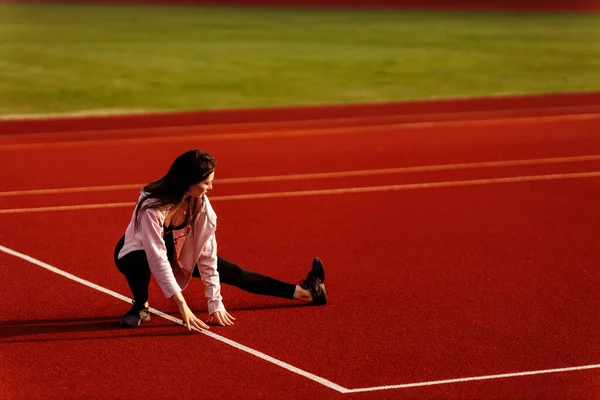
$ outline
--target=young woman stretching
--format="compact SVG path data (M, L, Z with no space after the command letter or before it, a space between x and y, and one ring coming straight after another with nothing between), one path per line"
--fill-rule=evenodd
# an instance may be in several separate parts
M187 328L209 329L208 325L194 315L181 293L193 277L200 277L205 286L205 294L208 304L209 318L207 322L224 326L233 324L234 318L225 309L220 292L220 283L231 285L252 293L302 301L314 305L323 305L327 302L324 281L325 277L323 263L317 258L313 259L312 268L300 285L290 284L246 270L218 256L216 236L216 215L210 204L207 195L213 184L216 162L210 154L196 149L188 151L176 158L165 176L148 184L143 188L124 236L118 241L114 254L115 264L126 279L133 295L133 306L121 319L120 326L135 327L150 319L148 300L148 289L153 274L164 295L175 302Z

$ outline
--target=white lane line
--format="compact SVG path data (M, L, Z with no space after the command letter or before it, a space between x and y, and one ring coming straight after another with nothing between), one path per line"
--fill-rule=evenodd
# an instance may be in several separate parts
M247 200L271 198L283 198L313 196L364 193L439 188L473 186L495 184L557 180L592 178L600 177L600 171L591 172L523 176L456 181L447 181L407 184L380 186L314 190L248 194L211 197L211 201L226 201ZM56 211L79 210L110 208L133 207L136 202L124 202L120 203L109 203L42 207L26 208L0 209L0 214L11 214Z
M58 194L79 193L98 192L124 190L140 190L145 184L123 184L121 185L91 186L85 187L56 188L48 189L36 189L26 190L8 191L0 192L0 197L19 196L37 195Z
M112 203L90 204L75 205L57 206L30 208L1 209L0 210L0 214L28 213L35 212L58 211L82 210L97 209L119 208L130 207L134 207L137 202L121 202L117 203ZM212 197L210 201L213 201Z
M289 181L319 179L328 179L348 177L358 177L423 172L460 170L469 169L536 165L581 162L600 160L600 155L577 156L531 159L496 161L465 163L445 164L405 167L379 169L299 174L263 176L215 179L215 184L227 184ZM78 187L23 190L0 192L0 197L51 194L82 193L92 192L124 190L138 190L142 188L144 183L134 184Z
M114 139L103 139L74 141L40 142L0 144L0 151L57 148L67 148L83 146L98 146L161 143L174 143L218 141L294 137L359 134L376 132L381 133L385 132L398 133L408 130L439 128L464 127L509 126L517 124L544 124L560 122L587 121L600 120L600 114L588 113L582 114L532 117L495 118L476 120L394 123L384 123L360 126L330 128L277 130L246 133L226 133L208 134L202 133L173 136L145 137ZM171 132L174 128L168 128Z
M266 361L318 383L341 393L346 393L348 389L334 383L323 378L305 371L253 349L207 330L200 330L193 328L197 331L221 342ZM118 293L88 281L24 254L0 245L0 251L26 261L81 284L109 295L131 304L131 299ZM149 308L151 312L170 321L180 325L184 325L183 321L153 308Z
M501 379L505 378L526 376L575 371L594 369L600 368L600 364L595 364L593 365L589 365L572 367L541 370L526 371L522 372L501 374L481 376L462 378L423 382L406 384L382 386L353 389L348 389L346 393L354 393L387 390L439 385L466 382L485 380Z

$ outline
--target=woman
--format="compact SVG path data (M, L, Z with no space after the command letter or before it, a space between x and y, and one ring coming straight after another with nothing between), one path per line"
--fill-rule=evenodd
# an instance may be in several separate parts
M166 297L173 299L187 328L209 329L207 322L223 326L233 325L234 318L225 310L220 292L220 283L229 284L253 293L298 300L315 305L325 305L327 300L324 285L324 269L321 260L315 258L310 272L300 285L285 283L266 276L245 270L217 255L216 228L216 215L206 195L212 188L216 163L211 155L196 149L188 151L176 158L165 176L146 185L142 190L125 234L117 244L114 255L116 266L125 276L133 295L133 306L122 318L120 324L126 327L135 327L151 319L148 310L148 289L152 273ZM206 323L197 318L187 305L182 293L192 277L200 277L204 284L210 318Z

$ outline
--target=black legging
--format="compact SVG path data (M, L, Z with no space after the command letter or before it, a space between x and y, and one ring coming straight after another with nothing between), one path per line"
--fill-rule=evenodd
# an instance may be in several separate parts
M283 282L254 272L248 271L218 256L217 268L220 278L220 283L231 285L255 294L266 295L288 299L292 299L294 294L296 285ZM148 301L148 289L151 277L151 273L145 251L141 250L132 251L120 259L117 258L118 254L123 246L125 238L123 236L116 245L114 256L115 263L119 271L124 274L132 292L136 305L141 306ZM164 238L167 249L167 256L170 261L174 248L173 233L167 233ZM196 264L192 276L198 278L200 274Z

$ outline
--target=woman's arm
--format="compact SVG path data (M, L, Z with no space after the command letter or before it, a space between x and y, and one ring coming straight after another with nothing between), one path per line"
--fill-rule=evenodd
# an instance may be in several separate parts
M207 242L200 255L198 262L198 268L202 279L205 285L205 294L208 304L208 309L210 316L208 323L214 322L222 326L229 325L233 325L234 318L227 312L222 302L222 297L220 294L220 282L217 267L217 260L218 262L216 236L214 232Z
M148 209L143 212L140 221L140 228L142 231L142 244L144 248L150 269L165 296L172 299L176 304L185 324L189 330L192 326L198 329L210 329L204 322L197 318L189 308L181 292L181 289L175 278L167 256L166 246L163 237L163 220L156 209Z
M146 209L140 217L140 224L138 229L141 229L142 236L141 241L148 260L149 267L165 297L170 298L178 292L182 291L176 280L174 274L167 256L166 246L163 237L163 226L164 220L157 209Z
M217 269L217 248L216 235L213 233L202 250L198 260L198 267L201 278L205 286L205 296L207 300L209 314L219 311L225 311L225 308L222 302L222 297L220 293L220 284L219 275Z

